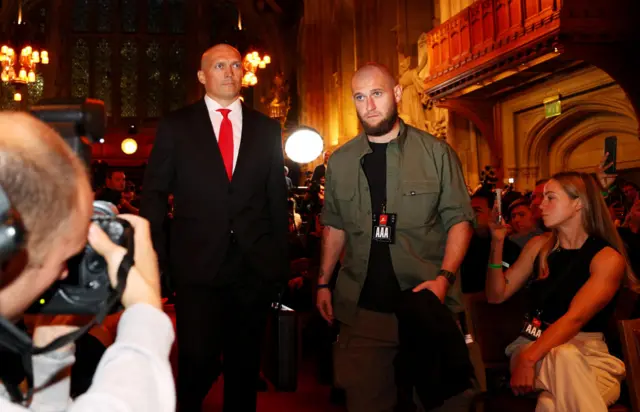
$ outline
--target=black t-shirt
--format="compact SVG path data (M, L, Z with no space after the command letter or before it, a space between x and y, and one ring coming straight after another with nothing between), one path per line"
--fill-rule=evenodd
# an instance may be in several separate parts
M372 241L366 278L358 303L359 307L376 312L391 313L395 311L397 301L400 294L400 287L393 268L390 253L389 244ZM370 143L373 152L365 156L362 164L363 170L368 180L371 198L372 212L379 215L382 211L382 207L386 200L386 154L387 144Z
M640 250L640 234L636 234L627 228L618 228L618 232L624 243L632 270L633 270L636 275L640 275L640 255L636 252Z
M485 291L485 287L491 248L491 237L481 237L474 233L471 239L470 244L460 268L461 284L462 293L472 293ZM521 251L520 247L509 239L505 239L503 247L503 256L502 261L509 265L513 265L517 259Z
M106 187L95 195L96 200L100 200L109 202L113 204L114 206L118 207L120 203L122 196L122 192L118 191Z
M589 237L580 249L566 249L560 248L550 253L548 259L549 274L547 278L533 281L530 286L533 293L533 299L531 311L541 310L541 321L553 323L566 314L573 299L580 289L590 278L590 265L593 258L598 252L609 245L605 240L595 237ZM590 320L582 327L581 332L606 332L609 320L614 312L618 294ZM539 263L537 258L532 276L537 278Z

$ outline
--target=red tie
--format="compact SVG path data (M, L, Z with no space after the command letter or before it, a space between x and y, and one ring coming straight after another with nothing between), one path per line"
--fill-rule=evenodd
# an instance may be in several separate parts
M228 116L231 110L229 109L218 109L217 111L221 113L223 117L220 128L218 139L219 147L227 173L229 180L232 180L233 168L234 147L233 136L233 129L232 124Z

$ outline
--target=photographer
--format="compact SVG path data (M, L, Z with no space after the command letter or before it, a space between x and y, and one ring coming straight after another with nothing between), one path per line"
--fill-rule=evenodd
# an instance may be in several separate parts
M0 184L14 209L19 213L28 235L25 248L3 265L0 271L0 316L18 323L24 313L54 282L68 276L67 260L84 249L88 237L90 245L107 260L110 282L115 288L118 269L126 253L125 249L114 244L100 227L89 223L92 215L92 193L85 167L61 137L45 124L24 113L0 113ZM4 412L32 411L173 411L175 407L175 391L168 356L174 337L171 321L162 311L157 263L151 243L148 224L144 219L126 215L120 217L129 222L134 229L135 265L131 267L121 302L126 309L119 323L117 339L104 354L96 371L90 389L72 403L69 396L69 370L74 361L74 343L32 357L34 393L27 408L11 401L4 386L0 383L0 410ZM67 324L35 328L32 344L42 347L77 328ZM0 361L0 376L11 375L6 369L8 363Z

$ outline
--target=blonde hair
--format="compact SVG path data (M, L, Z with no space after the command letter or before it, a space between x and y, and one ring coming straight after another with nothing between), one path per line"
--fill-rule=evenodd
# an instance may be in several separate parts
M582 206L582 225L586 233L590 236L597 237L603 240L624 257L626 268L626 276L629 287L636 290L639 283L629 264L629 261L624 244L618 233L601 192L601 188L592 176L586 173L572 171L558 173L552 176L550 180L555 180L560 184L566 194L572 199L580 199ZM558 240L557 231L554 229L541 249L539 255L539 278L543 279L549 275L548 257L551 252L558 247Z
M27 248L30 266L41 264L46 255L49 245L53 244L79 205L79 184L90 184L85 167L63 139L50 127L36 118L25 113L11 112L1 112L0 117L0 182L13 206L20 214L28 233Z

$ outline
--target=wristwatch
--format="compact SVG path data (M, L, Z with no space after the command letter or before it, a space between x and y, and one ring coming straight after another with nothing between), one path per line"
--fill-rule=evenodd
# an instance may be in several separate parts
M446 278L450 285L452 285L454 284L456 280L456 276L455 273L452 272L444 269L441 269L438 274L438 276L442 276Z

